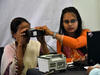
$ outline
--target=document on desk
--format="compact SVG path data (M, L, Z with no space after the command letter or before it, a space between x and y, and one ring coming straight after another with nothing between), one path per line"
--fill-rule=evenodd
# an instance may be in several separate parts
M86 66L83 68L88 69L89 66Z
M96 66L100 67L100 64L96 63L98 64L96 64L93 66L90 67L98 67ZM83 68L88 69L89 66L86 66Z

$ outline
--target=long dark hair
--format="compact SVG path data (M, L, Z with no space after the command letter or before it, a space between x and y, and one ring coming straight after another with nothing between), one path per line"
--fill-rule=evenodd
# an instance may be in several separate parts
M66 7L68 8L64 8L62 11L60 22L59 34L62 34L67 35L67 33L65 29L64 30L63 22L63 18L65 13L70 12L75 14L78 21L78 27L75 33L75 37L76 39L79 35L80 37L80 35L82 31L82 22L81 17L78 11L75 7Z

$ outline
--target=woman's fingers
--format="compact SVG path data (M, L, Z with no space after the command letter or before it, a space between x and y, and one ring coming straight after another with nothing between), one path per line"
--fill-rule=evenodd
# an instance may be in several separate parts
M51 35L52 31L45 25L43 26L34 27L36 28L34 29L44 30L46 34L47 35Z
M35 27L35 29L37 29L43 30L47 29L47 26L46 25L42 26Z

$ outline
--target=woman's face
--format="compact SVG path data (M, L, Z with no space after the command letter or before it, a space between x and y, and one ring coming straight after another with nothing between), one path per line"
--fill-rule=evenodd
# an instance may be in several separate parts
M26 30L30 29L30 24L26 22L22 22L18 27L17 32L14 34L13 35L16 40L17 41L21 40L19 39L23 40L24 43L27 43L28 42L30 38L24 35L27 35L25 34Z
M22 22L18 27L17 33L18 32L22 32L23 30L23 32L29 29L30 29L30 24L26 22Z
M70 12L66 12L68 13L65 13L63 19L63 23L64 29L65 29L67 33L73 33L77 30L78 26L78 22L75 14Z

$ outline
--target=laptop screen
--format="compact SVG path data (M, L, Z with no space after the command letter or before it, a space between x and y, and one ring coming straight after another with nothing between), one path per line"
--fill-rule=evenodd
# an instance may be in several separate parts
M93 65L97 63L100 63L100 31L91 31L93 32L88 32L87 35L87 42L88 56L88 63L89 65Z

